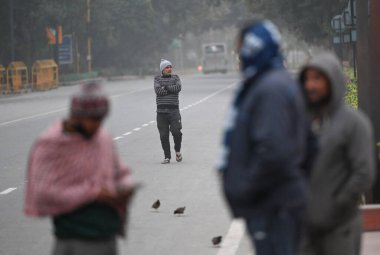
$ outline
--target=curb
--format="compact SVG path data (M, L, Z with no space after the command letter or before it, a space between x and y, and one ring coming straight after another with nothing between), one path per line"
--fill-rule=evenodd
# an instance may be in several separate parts
M118 76L114 77L106 77L108 78L102 77L92 78L80 80L63 82L60 82L59 86L69 86L78 85L84 83L93 81L96 82L108 81L112 82L119 81L128 81L132 80L145 79L145 77L137 76Z
M380 231L380 205L366 205L361 207L363 218L363 225L364 231L368 232L371 231Z
M107 81L126 81L133 80L144 79L147 77L145 76L114 76L112 77L113 76L105 78Z
M92 81L99 82L103 81L105 79L101 78L94 78L90 79L86 79L73 81L61 82L60 81L59 86L70 86L77 85L88 82Z

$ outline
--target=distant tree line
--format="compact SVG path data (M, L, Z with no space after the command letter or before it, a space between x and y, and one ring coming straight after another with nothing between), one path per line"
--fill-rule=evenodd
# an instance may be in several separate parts
M279 25L286 27L290 31L301 38L312 44L320 44L329 45L331 41L331 20L335 15L340 14L347 5L349 0L305 0L301 1L297 0L245 0L250 9L253 13L259 13L264 16L269 18Z
M85 71L86 64L87 36L91 36L93 43L93 64L95 69L119 68L134 71L144 66L155 65L163 52L167 51L175 38L179 38L186 33L191 31L196 34L212 28L219 28L241 23L253 17L253 13L259 13L272 19L279 24L286 24L298 34L313 41L325 37L327 24L336 10L341 7L343 0L337 0L336 8L331 8L331 2L324 0L314 0L304 1L290 0L286 1L280 0L180 0L175 1L159 0L91 0L91 22L86 24L86 0L2 0L0 11L0 64L7 65L10 61L10 2L13 1L15 56L16 60L21 60L31 65L36 59L52 58L52 47L47 44L46 28L62 25L64 34L72 34L75 41L75 47L80 54L80 69Z
M93 60L94 68L102 69L110 67L136 69L137 67L155 64L161 53L167 51L174 38L178 37L189 31L199 33L211 27L220 27L228 23L232 23L238 14L245 10L243 4L216 0L207 1L203 0L194 0L190 1L184 0L173 1L159 0L91 0L91 21L88 26L86 22L87 8L86 0L2 0L0 11L0 63L7 65L10 61L11 50L10 37L10 2L13 1L15 56L16 60L22 60L30 65L34 60L52 57L52 47L47 44L46 28L62 25L64 34L73 34L75 41L75 46L80 54L80 66L83 71L86 65L87 36L91 36L93 43Z

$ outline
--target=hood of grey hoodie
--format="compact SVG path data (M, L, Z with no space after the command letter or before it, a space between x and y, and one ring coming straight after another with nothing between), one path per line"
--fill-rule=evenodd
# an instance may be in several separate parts
M322 72L329 80L331 88L331 99L328 105L327 110L328 114L330 114L345 103L343 101L346 90L346 79L340 62L334 54L330 53L324 53L312 59L308 64L304 66L300 73L299 79L301 84L304 84L306 71L311 68L316 69Z

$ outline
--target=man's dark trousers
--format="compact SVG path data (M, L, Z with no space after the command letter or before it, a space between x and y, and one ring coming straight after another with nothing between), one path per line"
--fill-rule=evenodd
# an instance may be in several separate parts
M176 152L180 152L181 148L182 138L182 133L181 131L182 127L181 116L179 110L178 110L167 113L157 113L157 126L160 134L160 138L163 150L164 150L165 158L171 159L171 154L169 136L169 132L171 132L173 136L175 145L174 148Z

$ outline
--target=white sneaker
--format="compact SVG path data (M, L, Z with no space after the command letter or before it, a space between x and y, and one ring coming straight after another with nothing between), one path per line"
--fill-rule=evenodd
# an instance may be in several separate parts
M165 158L161 163L162 164L170 164L170 159L169 158Z

